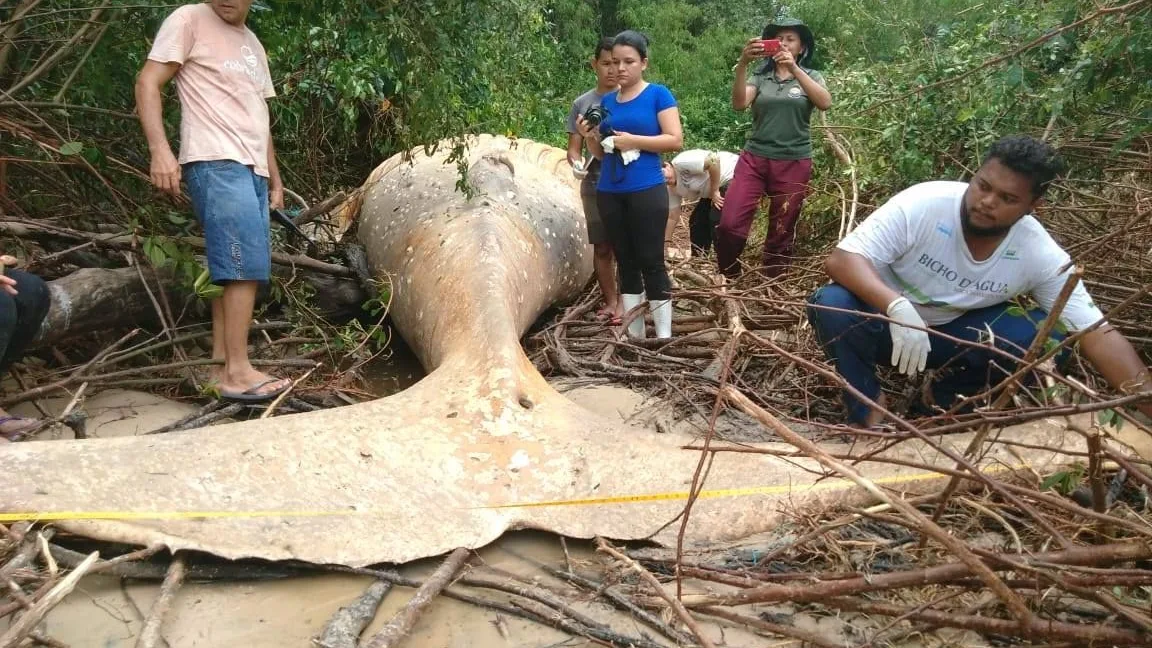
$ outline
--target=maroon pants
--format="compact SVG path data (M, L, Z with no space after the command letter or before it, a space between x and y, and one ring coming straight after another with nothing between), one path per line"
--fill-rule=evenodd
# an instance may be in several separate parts
M729 277L736 277L740 272L738 260L744 248L761 198L765 195L770 196L769 226L762 254L763 273L768 276L778 276L786 271L792 259L796 226L809 185L812 169L812 159L786 160L768 159L743 150L726 193L715 243L719 270Z

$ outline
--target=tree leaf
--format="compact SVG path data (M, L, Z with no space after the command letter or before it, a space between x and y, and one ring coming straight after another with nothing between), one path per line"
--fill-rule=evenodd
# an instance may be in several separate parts
M74 156L80 154L84 149L83 143L76 141L71 141L63 144L59 147L59 154L67 156Z

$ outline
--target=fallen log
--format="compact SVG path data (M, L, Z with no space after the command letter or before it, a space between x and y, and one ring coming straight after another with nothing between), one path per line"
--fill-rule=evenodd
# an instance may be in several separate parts
M115 269L86 268L49 282L52 303L33 348L49 346L75 336L101 331L139 326L160 326L159 316L137 269L130 267ZM368 297L355 279L297 268L295 272L297 280L308 283L314 296L314 311L328 321L341 322L361 312ZM144 273L154 294L162 288L175 312L190 297L170 273L161 271L159 282ZM278 267L276 275L287 278L292 270Z

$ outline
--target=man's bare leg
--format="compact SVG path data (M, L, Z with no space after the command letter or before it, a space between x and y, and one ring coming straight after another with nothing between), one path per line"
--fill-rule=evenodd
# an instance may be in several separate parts
M224 314L223 297L211 300L212 322L212 360L224 361L226 357L225 350L224 323ZM222 381L225 370L224 365L213 365L209 371L211 380L218 384Z
M610 244L606 243L594 244L594 268L598 283L605 300L605 309L616 317L621 315L620 305L617 285L613 250Z
M258 285L256 281L233 281L224 286L223 295L219 300L221 312L224 367L219 382L220 391L240 393L272 379L269 375L256 370L251 364L248 355L248 337ZM284 386L288 379L282 379L262 386L255 392L259 394L275 392ZM215 355L216 308L214 303L214 351Z
M874 407L869 410L867 418L861 426L866 429L874 427L882 423L885 417L883 413ZM874 400L880 406L886 409L887 405L887 400L885 395L882 391Z

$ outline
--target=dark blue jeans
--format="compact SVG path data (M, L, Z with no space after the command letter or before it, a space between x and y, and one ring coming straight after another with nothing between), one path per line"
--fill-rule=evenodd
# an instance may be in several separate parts
M50 295L46 283L37 276L17 270L5 269L4 274L16 281L17 295L12 295L0 289L0 375L7 371L11 364L20 358L31 341L35 338L48 311L50 302Z
M965 341L985 343L985 347L964 345L933 335L926 366L930 369L948 368L931 386L933 400L939 407L950 408L959 397L971 396L1000 381L1017 368L1018 364L988 349L989 330L997 348L1022 358L1048 313L1040 309L1019 313L1011 312L1012 303L1004 303L995 306L969 311L952 321L930 329ZM881 391L876 376L876 363L890 364L892 345L888 322L854 313L832 311L814 307L821 306L870 313L877 312L840 285L833 283L820 288L810 298L807 312L819 342L829 360L850 385L875 401ZM868 406L846 392L843 399L852 423L862 423L868 415ZM1066 335L1054 329L1050 338L1059 341Z

